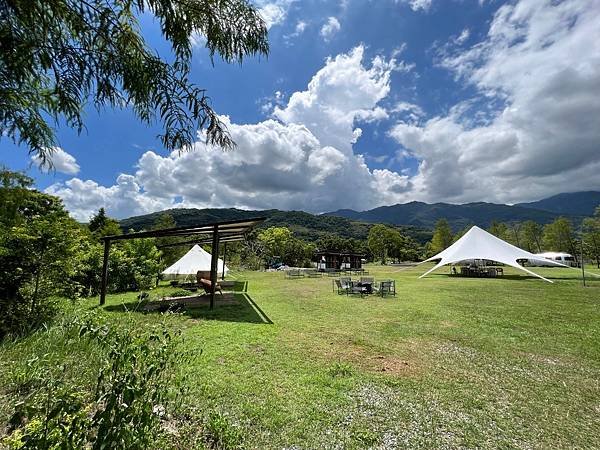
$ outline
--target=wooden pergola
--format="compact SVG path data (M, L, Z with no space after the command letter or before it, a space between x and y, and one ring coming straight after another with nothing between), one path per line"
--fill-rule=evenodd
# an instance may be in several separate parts
M211 278L210 309L214 307L215 290L218 276L217 272L219 248L220 243L234 242L244 240L249 230L267 219L263 217L243 219L233 221L215 222L192 226L179 227L157 230L136 232L120 235L114 235L103 237L104 245L104 250L100 297L100 305L105 304L106 291L108 279L108 273L109 255L112 242L124 240L146 238L177 237L187 237L191 239L181 242L166 245L162 247L195 244L211 244ZM223 262L225 266L225 253Z

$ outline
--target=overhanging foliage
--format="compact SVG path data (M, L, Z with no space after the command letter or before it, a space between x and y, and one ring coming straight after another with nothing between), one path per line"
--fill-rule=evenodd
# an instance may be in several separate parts
M167 150L187 148L195 141L198 128L204 130L207 143L230 149L234 144L212 107L205 91L188 80L192 51L192 38L197 34L205 38L211 58L217 53L227 62L241 62L245 56L268 53L267 32L265 24L256 9L244 0L0 0L0 133L19 143L24 143L46 163L55 141L53 125L62 120L79 132L84 128L83 112L89 102L99 109L106 107L130 107L141 121L151 123L158 119L164 128L160 137ZM174 60L171 64L150 49L142 35L138 18L144 14L151 14L159 22L163 36L171 43Z

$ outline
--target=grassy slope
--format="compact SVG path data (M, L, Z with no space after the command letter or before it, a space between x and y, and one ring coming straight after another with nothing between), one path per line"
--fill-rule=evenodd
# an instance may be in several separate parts
M584 290L575 277L577 272L565 269L537 269L557 281L552 285L508 270L506 278L493 280L451 278L442 273L420 281L417 276L424 268L403 270L393 267L372 267L371 276L397 279L398 298L339 296L331 291L331 278L286 280L281 273L242 273L237 277L249 280L249 295L261 311L244 300L240 306L221 306L213 312L202 309L169 320L184 329L185 347L197 358L180 369L190 377L187 398L192 429L208 410L219 410L243 431L245 446L260 448L343 446L347 448L384 447L516 447L521 448L600 447L600 439L600 279ZM0 369L0 404L5 418L14 394L9 393L16 367L45 344L39 334L17 345L0 345L0 360L6 362ZM130 320L114 306L133 301L136 294L110 295L108 314L116 320ZM159 316L131 313L135 320L153 322ZM264 323L265 316L273 323Z

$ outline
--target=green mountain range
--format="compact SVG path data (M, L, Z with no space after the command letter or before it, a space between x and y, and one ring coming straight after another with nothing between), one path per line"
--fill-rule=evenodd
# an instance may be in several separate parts
M511 222L518 222L530 220L543 224L551 222L560 216L565 216L578 223L582 217L593 215L595 208L600 205L600 192L592 191L560 194L535 202L510 205L480 202L476 203L458 204L439 203L431 204L415 201L407 203L381 207L361 212L344 209L325 214L373 223L386 223L400 225L407 225L429 229L441 218L447 219L454 230L458 230L470 225L477 225L481 227L489 227L492 221Z
M591 216L600 204L600 192L596 191L584 191L586 192L567 193L563 193L541 200L535 202L515 204L515 206L544 210L566 215L585 216Z
M419 202L410 202L410 203L379 207L371 210L360 212L352 210L340 210L326 214L330 216L335 216L372 223L387 223L397 225L409 225L429 229L434 227L436 222L442 218L446 218L454 230L462 229L470 225L477 225L484 228L489 227L492 221L515 222L530 220L543 224L550 223L560 215L556 213L537 209L481 202L460 205L443 203L430 204Z
M261 210L244 210L231 208L189 209L180 208L124 219L119 222L123 231L147 229L151 228L161 213L169 213L174 219L178 226L203 224L213 222L258 217L268 218L260 227L279 226L287 226L299 237L309 241L314 241L324 234L332 233L346 238L365 239L372 223L386 223L396 226L419 242L425 242L431 238L431 231L439 218L446 218L455 232L471 225L488 228L492 221L517 222L532 220L542 224L551 222L561 215L568 217L577 223L584 216L592 215L596 206L600 205L600 192L581 192L579 193L561 194L535 202L510 206L510 205L480 202L459 205L444 203L429 204L421 202L414 202L381 207L366 211L343 210L317 215L301 211Z
M258 227L263 228L274 226L285 226L291 229L297 237L310 241L315 241L321 236L328 234L335 234L345 238L366 239L371 224L341 217L321 215L315 215L301 211L261 210L244 210L231 208L225 209L191 209L177 208L149 214L127 218L120 221L121 228L125 231L147 229L151 228L161 214L166 213L171 215L178 226L199 225L212 222L261 217L265 217L268 219ZM431 237L431 231L409 226L398 226L402 231L422 243L427 242Z

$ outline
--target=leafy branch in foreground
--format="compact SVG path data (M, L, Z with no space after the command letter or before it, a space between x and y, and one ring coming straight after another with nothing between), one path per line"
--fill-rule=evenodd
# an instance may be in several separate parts
M205 131L207 143L229 149L235 145L222 122L211 106L206 91L190 82L188 78L195 35L203 36L212 59L216 53L227 62L242 62L245 56L268 53L267 28L257 10L246 0L0 0L0 134L20 143L24 143L46 164L55 140L55 132L50 122L58 123L61 119L80 133L84 127L83 110L90 101L98 109L105 107L130 107L142 122L151 123L158 119L164 128L160 137L167 150L190 148L198 128ZM174 58L172 63L167 62L149 48L141 32L138 19L143 14L152 14L160 25L164 38L170 42Z

